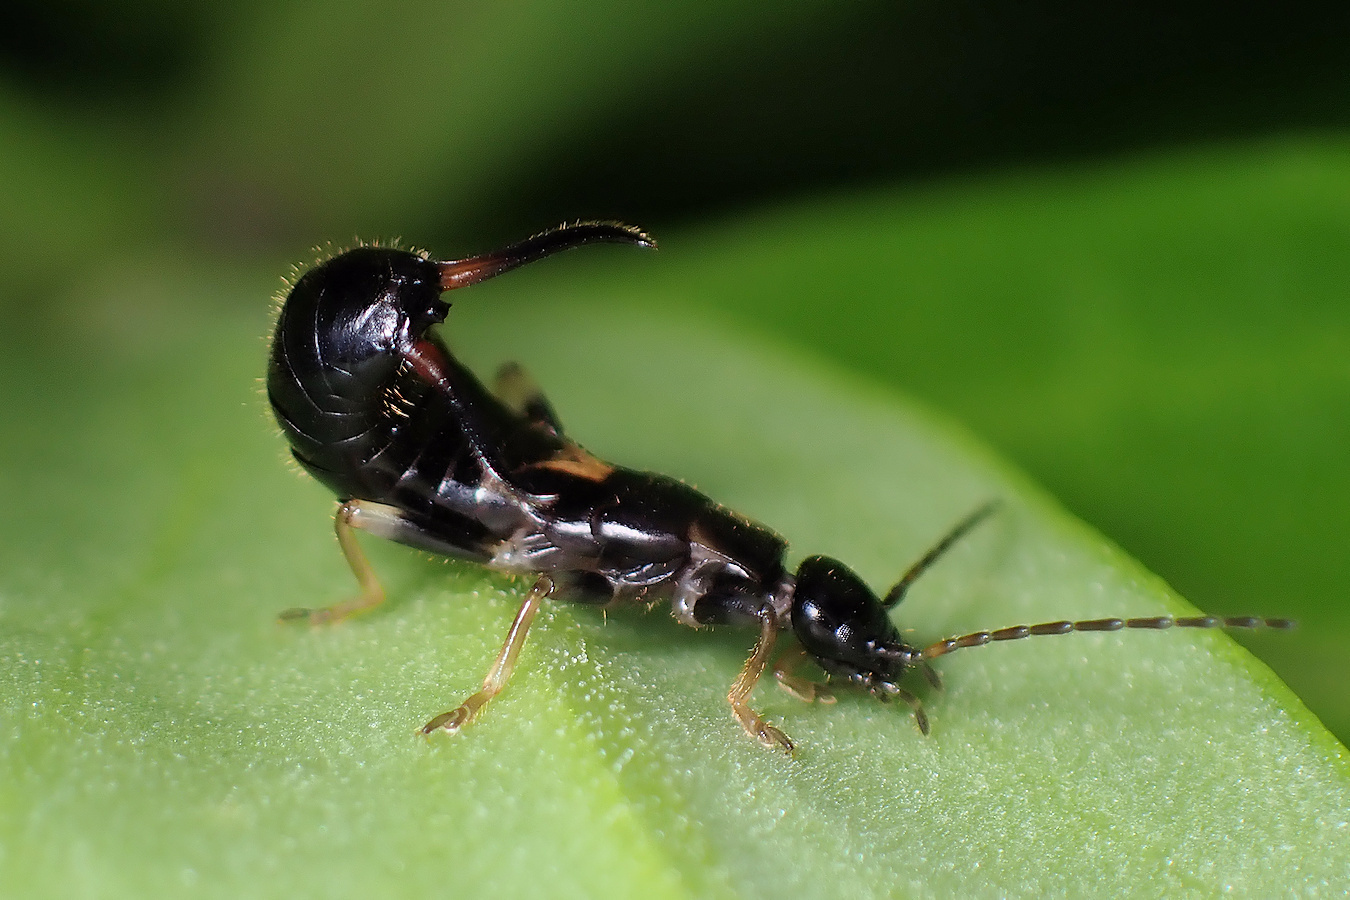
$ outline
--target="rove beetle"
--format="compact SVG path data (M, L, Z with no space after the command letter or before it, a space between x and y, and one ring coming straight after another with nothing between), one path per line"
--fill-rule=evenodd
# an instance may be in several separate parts
M778 633L789 631L801 647L773 667L778 682L800 700L833 699L821 684L792 674L795 663L810 658L827 674L884 700L899 698L912 708L919 730L928 734L928 720L917 698L899 684L911 668L941 685L928 661L958 649L1033 636L1122 629L1292 627L1283 619L1191 617L1109 618L979 631L919 649L904 642L888 614L917 577L995 508L991 503L963 519L880 598L846 565L824 556L807 557L792 574L784 567L785 540L673 478L610 465L569 440L548 401L519 366L507 363L490 392L449 350L434 330L450 309L441 295L566 249L599 241L655 247L641 230L613 223L578 223L551 230L493 253L446 262L388 247L359 245L304 272L286 296L273 336L267 379L268 401L298 463L339 497L335 534L362 591L354 600L323 609L288 609L282 619L329 622L382 603L385 595L354 536L354 528L436 554L471 559L498 571L536 575L480 692L425 724L422 733L458 732L504 687L543 599L556 594L581 602L616 604L669 600L675 619L689 626L745 624L759 627L758 640L727 696L734 716L747 733L765 745L792 752L791 740L749 707L747 700L769 663Z

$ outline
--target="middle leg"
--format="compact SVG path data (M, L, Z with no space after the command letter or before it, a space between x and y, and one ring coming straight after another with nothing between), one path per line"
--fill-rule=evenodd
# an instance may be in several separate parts
M555 591L555 582L548 574L540 576L520 607L494 664L485 679L481 690L471 696L455 709L436 716L421 729L422 733L429 735L439 729L452 734L474 721L484 706L504 689L524 645L528 630L544 599Z

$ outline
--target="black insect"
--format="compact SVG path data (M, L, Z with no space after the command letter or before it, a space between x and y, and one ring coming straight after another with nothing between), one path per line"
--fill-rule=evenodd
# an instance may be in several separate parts
M490 392L450 352L433 329L450 309L441 293L481 281L556 252L596 241L655 246L644 233L618 224L581 223L558 228L488 255L441 263L398 249L363 246L335 256L299 277L286 299L274 335L267 379L270 404L299 464L338 495L335 532L362 591L356 599L330 608L289 610L283 618L328 622L383 602L384 593L354 537L353 528L431 552L474 560L497 570L538 575L481 690L421 730L456 732L505 686L541 601L555 593L580 602L607 604L669 600L675 619L689 626L747 624L759 627L759 638L727 697L737 722L761 743L792 751L790 739L749 707L748 698L769 663L778 633L790 632L801 648L773 667L780 685L802 700L831 699L822 685L792 673L796 663L809 658L832 679L854 685L885 701L896 697L910 706L923 733L929 727L920 702L900 682L912 668L939 684L929 661L957 649L1031 636L1138 628L1290 627L1285 619L1194 617L1064 621L972 633L919 649L904 642L888 615L915 579L994 508L982 507L957 525L880 598L843 563L818 555L805 559L793 574L784 567L785 542L773 532L717 504L677 479L606 464L567 438L551 406L518 365L503 366Z

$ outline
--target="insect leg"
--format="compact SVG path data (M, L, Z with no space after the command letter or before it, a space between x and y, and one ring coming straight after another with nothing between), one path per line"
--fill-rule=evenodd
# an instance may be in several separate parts
M768 747L778 747L791 754L794 748L792 741L779 729L765 722L759 714L750 709L746 701L763 673L774 644L778 629L772 612L767 609L760 614L761 632L753 650L727 696L734 717L748 734Z
M803 648L780 658L773 667L773 674L779 685L785 692L806 703L819 702L823 704L833 704L836 698L823 684L804 677L792 674L798 666L810 656Z
M563 429L555 411L537 383L521 365L515 362L507 362L500 367L496 375L493 392L507 407L533 424L550 428L556 435L561 435Z
M482 689L465 700L459 707L435 717L420 730L428 735L441 728L452 735L475 719L483 707L505 687L525 642L528 630L544 599L555 591L555 582L548 574L540 576L520 607L494 664L484 680Z
M378 533L389 531L401 521L396 509L384 505L349 499L340 505L334 517L334 529L340 546L361 590L358 596L332 606L317 609L294 608L283 611L278 618L283 621L303 620L316 624L339 621L355 613L370 609L384 602L385 594L368 560L357 542L353 529L358 527Z
M380 605L384 600L384 592L356 538L355 529L359 529L378 537L442 555L483 561L487 558L479 538L471 528L459 528L457 520L445 518L434 524L415 514L390 505L372 501L351 499L341 502L334 519L334 528L340 546L361 590L358 596L342 603L319 609L295 608L282 612L279 617L283 621L305 620L312 624L333 622Z

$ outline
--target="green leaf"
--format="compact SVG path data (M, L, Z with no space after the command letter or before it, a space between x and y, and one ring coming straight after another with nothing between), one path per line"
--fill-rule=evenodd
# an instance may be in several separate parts
M386 896L438 890L466 896L940 896L1328 892L1350 886L1350 773L1341 747L1268 670L1222 634L1174 632L1037 639L962 653L943 660L946 693L923 692L935 731L920 737L906 711L845 693L834 706L806 706L765 684L754 702L800 744L795 759L759 748L730 718L724 697L753 639L741 629L681 629L661 610L602 611L556 602L539 618L510 687L475 726L453 738L421 739L415 728L477 688L526 585L367 540L392 601L384 609L331 628L278 626L279 609L340 599L354 588L329 531L330 500L318 486L290 472L256 387L263 356L260 282L236 277L180 279L147 271L102 285L22 335L6 334L0 400L9 414L0 487L8 507L0 538L0 894L8 896ZM1006 507L923 578L897 615L916 640L1052 618L1189 611L1189 606L941 416L684 307L660 257L632 257L619 276L598 276L573 259L465 292L445 329L452 344L480 371L508 357L525 361L546 387L572 433L603 457L676 474L786 534L797 553L838 554L878 586L889 582L955 520L992 496ZM167 298L208 291L221 302L190 312Z

